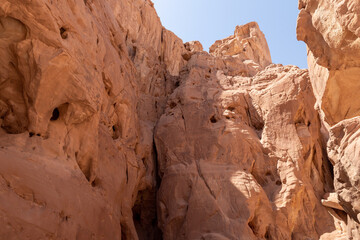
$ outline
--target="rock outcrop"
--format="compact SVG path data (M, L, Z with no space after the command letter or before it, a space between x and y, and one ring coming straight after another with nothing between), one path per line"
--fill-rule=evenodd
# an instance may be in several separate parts
M360 68L360 5L357 0L333 1L324 1L320 2L315 0L301 0L299 3L300 12L298 22L297 33L298 39L306 42L311 53L309 55L309 68L320 68L310 72L315 75L313 80L318 99L321 101L321 109L324 113L326 122L333 125L344 119L348 119L360 115L360 101L353 101L360 86L358 79ZM314 78L322 71L320 81ZM320 70L325 67L326 70Z
M143 234L157 239L155 202L156 196L156 178L155 155L153 144L153 129L164 108L167 96L177 84L175 77L186 62L181 55L187 52L181 40L162 26L151 1L63 1L6 1L0 2L0 50L1 54L0 83L0 193L0 239L121 239L136 239Z
M329 158L334 166L334 185L339 203L348 215L348 239L360 239L360 194L359 190L360 170L360 161L359 148L360 144L359 131L360 101L359 96L360 83L359 79L360 73L360 4L357 0L331 1L300 0L299 5L300 11L297 30L298 39L305 41L309 49L308 58L311 80L317 100L317 106L323 120L325 138L329 138L328 145Z
M0 239L285 239L339 239L359 237L359 184L360 104L355 97L359 88L357 78L360 67L359 48L359 4L354 0L336 1L334 7L326 1L301 0L298 27L298 38L306 41L309 47L310 72L295 67L273 64L265 37L256 22L236 27L234 35L215 42L207 54L199 41L184 43L173 33L163 27L150 0L66 1L29 1L3 0L0 4ZM332 21L324 21L321 16L326 16Z
M291 66L271 65L253 77L231 76L225 74L223 59L204 53L196 53L190 60L180 75L180 85L169 98L165 113L160 119L156 129L155 139L158 156L160 176L162 180L158 195L159 206L159 224L166 239L318 239L324 233L334 231L336 227L332 218L320 201L325 192L331 191L332 180L320 132L321 125L317 113L313 108L315 98L312 92L307 71Z
M264 35L255 21L241 26L237 26L233 35L225 39L216 41L209 49L210 54L216 57L221 57L229 71L228 74L234 75L252 76L261 70L262 70L272 62L268 45Z

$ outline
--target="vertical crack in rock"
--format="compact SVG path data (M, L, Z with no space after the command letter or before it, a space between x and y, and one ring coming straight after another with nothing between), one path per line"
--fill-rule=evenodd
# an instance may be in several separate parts
M214 199L216 199L216 195L214 193L211 189L203 174L201 169L200 162L202 160L196 160L196 166L199 177L202 179L205 185L209 191L211 195L212 195Z
M10 17L0 16L0 36L1 44L0 49L1 55L0 62L2 67L0 70L0 122L1 128L5 130L8 133L17 134L25 131L28 123L26 104L23 94L23 88L22 84L23 80L23 76L19 70L18 65L17 52L16 50L21 41L25 40L28 34L27 28L20 20Z

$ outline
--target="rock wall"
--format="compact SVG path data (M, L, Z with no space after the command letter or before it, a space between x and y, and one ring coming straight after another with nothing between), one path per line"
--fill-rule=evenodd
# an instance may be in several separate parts
M318 98L321 102L321 109L325 115L325 121L333 125L344 119L348 119L360 115L360 101L352 101L356 95L356 89L359 89L359 82L357 77L359 74L360 62L359 58L360 52L360 6L357 0L333 1L301 0L299 3L300 12L298 22L297 33L298 39L306 42L310 51L309 57L310 67L314 69L314 65L318 65L327 69L328 73L324 73L324 77L317 81L314 78L314 82L322 82L314 84L318 93ZM319 73L319 70L314 71Z
M191 58L187 66L187 70L181 74L181 84L170 97L166 111L158 123L155 137L159 160L159 169L162 180L159 192L159 222L165 239L318 239L323 233L335 230L333 219L319 201L325 192L331 190L332 181L320 135L320 122L316 112L312 107L315 101L309 82L307 71L291 66L272 65L253 77L234 77L225 75L220 64L212 65L217 59L205 53L199 53Z
M359 126L358 108L356 99L359 39L358 5L356 1L338 1L333 8L325 1L300 1L301 10L298 27L298 37L308 42L310 71L272 63L265 37L255 22L236 27L234 35L215 42L208 54L197 41L185 43L174 34L163 27L150 0L66 1L42 0L3 0L0 4L0 239L337 239L358 236L359 200L358 192ZM322 15L332 18L338 35L333 34Z
M329 138L327 150L331 161L334 166L334 185L338 201L348 215L348 239L360 239L360 201L359 184L360 170L359 165L360 161L359 148L360 144L359 131L360 102L358 92L360 88L360 3L356 0L332 1L300 0L299 5L300 11L297 30L298 39L305 41L309 49L308 58L311 80L317 100L317 107L322 117L324 125L324 135Z
M153 129L157 120L163 111L167 96L176 87L176 76L185 63L182 54L187 52L179 38L163 28L151 2L142 0L134 1L19 1L8 0L0 2L0 50L1 54L0 83L0 177L0 239L121 239L137 239L141 233L157 238L160 233L156 229L156 168L153 141Z

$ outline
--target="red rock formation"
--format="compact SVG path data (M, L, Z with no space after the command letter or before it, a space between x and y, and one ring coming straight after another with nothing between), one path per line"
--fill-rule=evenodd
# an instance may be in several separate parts
M359 78L360 74L360 4L358 0L330 1L300 0L299 5L300 11L297 30L298 39L306 42L309 49L308 59L311 80L317 100L317 107L323 119L325 137L329 138L327 150L331 161L334 166L334 185L337 196L337 200L348 215L348 224L347 239L360 239L360 194L359 190L360 168L360 161L359 148L360 144L359 131L360 101L358 97L360 86Z
M252 22L245 25L236 27L233 35L225 39L216 41L210 48L210 53L214 56L219 57L221 56L225 64L225 68L229 71L226 73L233 75L254 76L258 71L262 70L272 62L268 45L264 35L259 28L258 24L256 22Z
M185 62L181 56L186 51L181 40L163 28L150 1L112 1L100 2L87 0L79 2L57 1L4 1L0 2L1 40L0 97L1 130L0 135L0 192L1 238L36 239L52 238L57 239L119 239L123 237L129 239L137 239L136 226L147 234L156 236L156 214L153 210L155 203L156 176L153 145L153 128L163 109L168 95L176 85L175 77ZM135 204L136 221L134 225L132 208ZM136 205L141 200L150 204Z
M308 72L292 66L271 65L253 77L231 76L224 73L224 64L221 58L201 52L192 56L185 71L180 74L180 85L169 98L167 109L158 122L155 138L158 155L159 169L162 180L158 195L159 207L159 222L165 239L306 239L317 239L324 233L335 230L334 221L320 201L325 192L331 190L332 181L320 135L320 123L317 113L312 107L315 101L309 81Z
M265 37L255 22L237 27L233 36L217 41L210 49L210 53L204 52L200 42L185 43L171 32L163 28L150 0L66 1L29 1L3 0L0 6L0 239L320 239L343 238L346 230L343 209L348 215L348 235L357 239L359 206L358 181L359 110L354 95L357 89L358 53L358 5L356 1L338 1L334 7L315 1L300 1L301 10L297 35L309 44L310 73L297 67L271 64L271 58ZM336 23L331 27L322 21L321 14L325 14ZM335 168L334 185L328 155ZM313 107L316 102L319 114ZM338 29L336 36L331 29Z

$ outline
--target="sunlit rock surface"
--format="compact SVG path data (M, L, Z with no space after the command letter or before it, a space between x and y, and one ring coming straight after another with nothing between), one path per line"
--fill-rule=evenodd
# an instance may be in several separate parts
M236 28L233 36L215 42L207 54L199 41L185 43L173 33L163 27L150 0L67 1L3 0L0 6L0 239L314 239L342 239L358 237L359 205L358 181L359 175L359 103L357 99L359 58L359 4L355 1L302 1L297 36L309 45L309 72L296 67L273 64L265 37L255 21Z
M298 39L305 41L309 49L308 58L311 81L317 101L316 107L319 111L324 125L323 131L325 138L329 138L328 145L329 158L334 166L334 185L340 204L348 215L348 239L360 239L360 194L359 190L360 171L359 164L360 160L359 149L360 140L359 135L360 97L359 99L360 79L360 2L356 0L331 1L299 0L300 11L297 29Z
M224 73L223 61L206 53L198 53L192 57L187 66L180 74L180 85L169 98L165 113L160 119L156 129L155 140L157 149L160 175L162 180L158 195L159 225L166 239L319 239L322 234L334 231L336 227L332 217L321 204L320 200L326 192L332 190L332 180L320 132L321 125L317 113L313 108L315 101L307 71L293 66L271 65L253 77L231 76Z
M167 95L177 86L173 78L185 64L182 54L186 52L182 41L169 31L163 28L151 2L142 0L136 1L9 1L0 1L0 118L1 127L0 138L0 233L1 239L121 239L136 239L141 235L156 239L162 234L157 230L156 215L156 172L153 139L153 129L164 108Z

